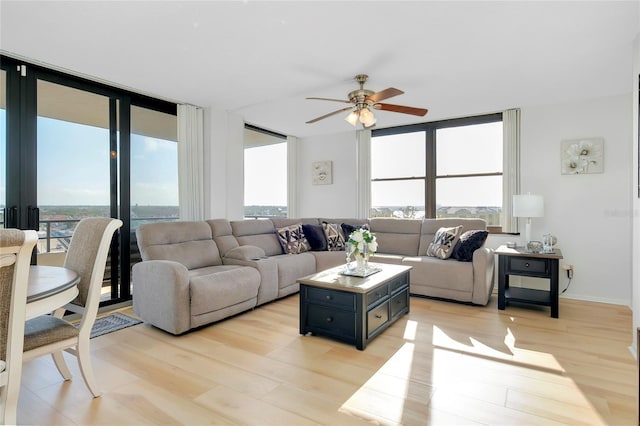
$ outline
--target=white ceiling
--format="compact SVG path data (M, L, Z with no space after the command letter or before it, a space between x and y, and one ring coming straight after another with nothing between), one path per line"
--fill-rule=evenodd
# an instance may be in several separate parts
M241 115L249 123L289 135L304 136L342 132L351 129L340 114L309 126L304 122L345 106L339 103L305 100L308 95L342 99L357 86L352 77L360 72L371 75L366 88L376 91L392 86L407 92L388 102L430 109L426 118L388 112L376 112L379 128L491 112L513 107L549 104L631 92L632 42L640 30L640 2L574 1L565 2L477 1L353 1L347 2L325 1L118 1L0 1L0 49L6 54L31 59L171 100L231 111Z

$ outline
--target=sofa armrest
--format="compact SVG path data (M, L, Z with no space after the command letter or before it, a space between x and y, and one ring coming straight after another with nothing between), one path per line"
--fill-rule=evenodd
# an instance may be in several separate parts
M242 260L257 260L265 257L265 251L261 248L256 246L250 245L242 245L244 246L239 246L227 251L223 257L227 259ZM223 261L224 264L224 258Z
M165 260L150 260L135 264L132 269L133 285L133 311L146 322L173 334L179 334L190 330L190 302L189 273L185 266L177 262Z
M480 305L486 305L488 302L493 290L494 282L494 268L495 262L493 250L484 246L474 251L472 260L473 268L473 288L472 303Z
M278 266L276 261L267 257L263 249L259 247L250 245L245 245L234 248L228 251L222 259L225 265L233 265L248 266L257 269L260 274L261 279L257 297L257 306L276 299L278 295Z

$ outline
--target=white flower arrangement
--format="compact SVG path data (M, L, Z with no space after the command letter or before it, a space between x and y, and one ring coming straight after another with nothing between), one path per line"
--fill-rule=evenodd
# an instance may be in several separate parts
M348 243L352 244L354 248L353 253L357 256L363 257L366 255L373 255L377 250L378 246L375 235L367 229L360 228L353 231L349 236Z

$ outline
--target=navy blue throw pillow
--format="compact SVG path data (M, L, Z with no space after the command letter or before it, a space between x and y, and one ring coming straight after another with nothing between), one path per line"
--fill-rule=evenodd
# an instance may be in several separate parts
M357 229L364 229L369 230L368 224L357 225L353 225L345 223L342 223L341 226L343 233L345 237L345 241L348 241L349 239L350 234Z
M313 225L303 224L302 227L304 233L311 247L311 251L327 251L327 243L324 231L322 225Z
M453 251L451 257L460 261L472 262L473 252L482 246L486 240L488 235L488 231L482 230L471 230L462 234Z

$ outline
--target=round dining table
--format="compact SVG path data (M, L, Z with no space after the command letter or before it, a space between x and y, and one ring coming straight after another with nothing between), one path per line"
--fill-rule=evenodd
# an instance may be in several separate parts
M55 266L50 266L32 265L30 268L27 291L26 319L30 319L41 315L50 313L59 308L64 306L76 298L79 292L77 285L80 280L80 276L74 271L67 268Z

